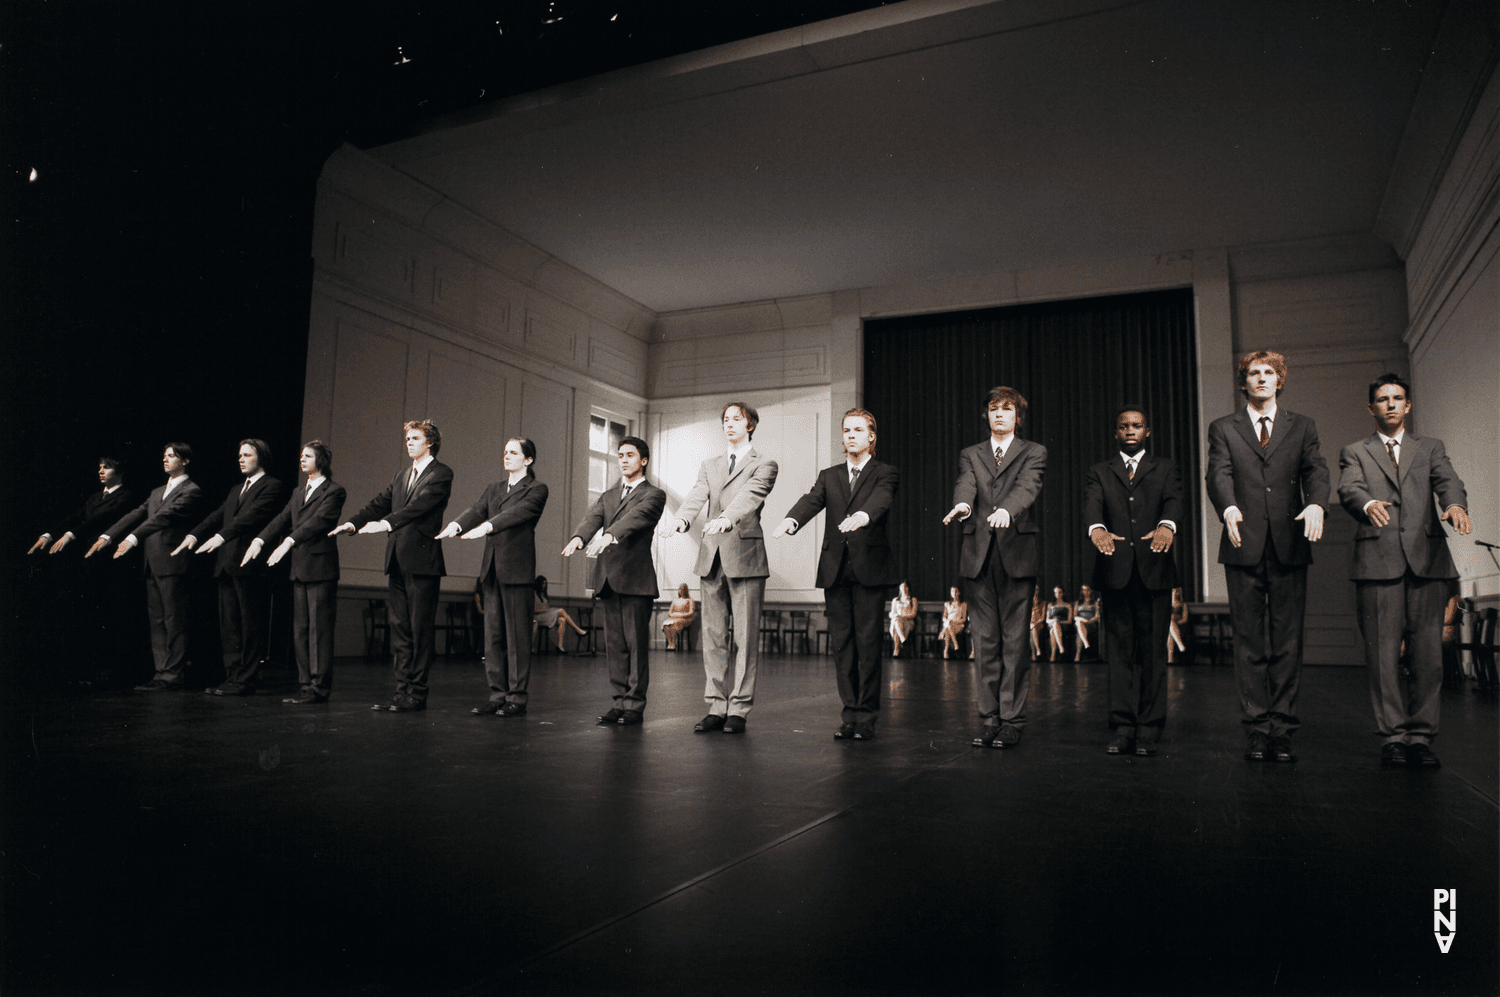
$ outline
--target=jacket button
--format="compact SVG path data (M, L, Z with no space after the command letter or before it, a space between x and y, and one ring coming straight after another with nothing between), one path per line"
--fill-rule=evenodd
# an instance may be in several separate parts
M1268 493L1272 491L1271 487L1268 486L1267 488L1266 486L1266 490Z

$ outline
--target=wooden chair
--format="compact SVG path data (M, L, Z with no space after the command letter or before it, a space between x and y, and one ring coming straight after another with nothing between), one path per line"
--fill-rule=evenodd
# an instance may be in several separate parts
M1460 652L1469 651L1472 656L1476 678L1481 692L1494 695L1497 687L1496 654L1500 649L1497 645L1497 627L1500 623L1500 609L1489 607L1478 613L1472 610L1466 614L1472 620L1471 629L1474 640L1460 643L1456 646Z
M917 621L914 633L917 639L917 657L924 657L929 650L941 646L942 611L924 610L919 609Z
M368 599L364 614L365 644L365 659L375 658L378 649L381 656L390 656L390 629L386 604L383 599Z
M602 632L602 623L596 623L597 597L586 606L577 607L572 613L578 626L586 632L582 635L576 635L574 654L584 654L586 645L589 656L595 656L598 652L598 634Z
M790 621L784 633L786 637L788 648L795 648L796 640L800 639L804 654L811 654L809 626L810 628L810 612L794 610L789 612Z
M768 637L774 639L777 653L782 653L782 635L781 614L780 610L767 610L763 609L761 615L759 637L762 652L765 653Z

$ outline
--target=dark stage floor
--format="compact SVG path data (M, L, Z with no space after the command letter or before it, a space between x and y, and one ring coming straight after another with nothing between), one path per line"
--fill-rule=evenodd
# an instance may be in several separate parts
M4 994L834 994L1494 994L1497 989L1497 706L1466 691L1445 697L1441 772L1380 771L1363 669L1308 668L1297 765L1245 763L1229 669L1174 668L1168 734L1157 758L1111 758L1104 753L1105 672L1101 665L1037 665L1030 727L1016 750L975 749L969 663L888 661L886 713L873 743L834 742L838 706L829 658L778 655L765 661L746 735L692 734L702 710L699 656L657 652L645 726L598 728L592 720L609 705L602 658L540 658L527 717L506 720L469 714L486 695L477 662L440 663L425 714L372 714L367 707L390 694L387 666L341 661L333 703L323 708L281 706L282 687L242 701L181 693L14 692L4 700ZM1433 934L1433 889L1458 890L1458 937L1443 955Z

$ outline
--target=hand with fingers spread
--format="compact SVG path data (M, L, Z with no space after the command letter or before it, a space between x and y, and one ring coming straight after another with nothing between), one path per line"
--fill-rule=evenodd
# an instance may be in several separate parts
M1097 550L1107 556L1112 556L1115 551L1115 541L1126 542L1124 537L1110 532L1103 527L1095 527L1090 534L1090 538Z

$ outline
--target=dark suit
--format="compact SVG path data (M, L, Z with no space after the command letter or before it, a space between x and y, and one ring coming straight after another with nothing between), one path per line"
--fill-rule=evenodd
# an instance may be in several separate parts
M189 532L201 543L218 534L225 540L214 552L214 576L218 582L219 624L226 682L252 687L267 650L270 606L270 581L263 558L242 566L245 551L256 536L270 522L285 499L285 488L279 480L265 474L247 488L243 482L232 486L223 504Z
M997 473L989 440L964 449L961 454L952 505L966 504L972 512L962 521L960 571L970 609L971 631L974 645L978 712L985 726L1009 725L1024 727L1030 668L1029 613L1039 567L1038 530L1030 511L1042 488L1047 456L1045 446L1013 436L1002 467ZM1010 525L1002 530L990 527L985 519L1002 507L1010 514Z
M863 467L851 493L848 461L821 471L812 487L787 514L801 528L826 507L827 513L824 538L815 583L823 589L839 693L843 704L841 722L873 724L878 719L882 678L881 643L882 607L886 591L901 580L886 533L886 517L899 484L899 470L872 458ZM870 523L850 533L839 532L838 526L846 517L864 511Z
M386 536L384 566L388 579L388 610L397 694L425 703L435 642L435 625L441 577L446 573L441 541L435 538L445 525L443 518L451 492L453 474L450 468L433 458L409 488L408 482L414 465L409 464L396 473L389 485L349 520L357 529L374 520L384 520L392 527Z
M653 604L659 590L651 548L654 528L665 509L665 492L641 478L627 499L622 499L622 486L618 484L601 493L574 531L575 537L587 543L600 530L613 536L616 542L603 550L591 566L588 585L600 599L604 615L608 673L616 709L644 711L649 681L650 622Z
M81 561L75 566L66 562L60 565L68 583L66 599L60 608L64 618L88 621L86 625L63 627L63 640L78 677L92 676L92 671L110 671L109 662L132 659L137 651L139 608L128 587L135 585L126 564L101 555ZM71 551L87 550L95 538L139 502L138 495L123 483L107 495L102 489L91 494L81 505L60 520L58 537L72 533Z
M203 498L199 487L184 475L168 495L165 484L153 490L145 502L119 519L102 534L119 543L129 535L134 535L142 551L156 680L179 686L185 681L188 558L172 558L171 553L187 535L187 526L198 514Z
M527 705L536 572L535 529L548 499L548 488L529 473L510 487L505 480L489 485L479 500L455 520L465 532L489 521L493 531L487 535L479 578L482 587L486 646L485 669L492 701Z
M1307 565L1312 562L1311 546L1297 517L1307 505L1327 506L1331 479L1320 450L1316 426L1311 418L1279 408L1268 446L1260 447L1258 430L1243 407L1232 415L1215 420L1209 428L1209 453L1206 481L1210 499L1220 519L1230 505L1239 508L1241 547L1235 548L1224 531L1218 561L1224 565L1234 637L1234 661L1244 723L1251 733L1287 737L1300 726L1295 711L1302 657Z
M59 537L68 533L85 541L85 548L130 509L136 505L136 496L133 490L122 484L109 494L101 490L90 495L81 506L70 513L61 520Z
M338 583L340 569L337 539L327 534L338 525L347 494L343 486L325 478L308 499L305 483L293 493L285 507L257 536L266 546L263 559L288 535L295 542L287 557L293 589L294 615L294 647L300 686L314 688L321 697L330 695L334 650Z
M1458 577L1437 508L1468 507L1465 487L1452 468L1442 441L1406 432L1401 442L1399 472L1377 434L1341 450L1338 498L1359 525L1355 535L1351 577L1356 582L1356 604L1370 678L1371 697L1378 733L1388 742L1427 743L1438 734L1441 677L1441 628L1451 580ZM1371 501L1389 502L1389 524L1375 527L1363 509ZM1400 659L1403 632L1409 632L1410 677L1403 675Z
M1110 680L1109 726L1151 744L1158 740L1165 722L1167 708L1165 646L1169 633L1172 589L1179 583L1173 552L1153 553L1148 537L1164 519L1182 528L1184 488L1180 470L1175 461L1141 452L1133 480L1121 455L1090 467L1084 494L1084 518L1088 526L1102 524L1109 532L1127 539L1115 542L1113 555L1097 555L1093 577L1093 587L1102 591Z

